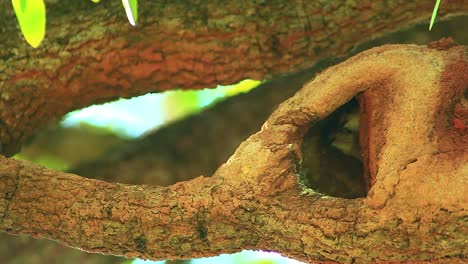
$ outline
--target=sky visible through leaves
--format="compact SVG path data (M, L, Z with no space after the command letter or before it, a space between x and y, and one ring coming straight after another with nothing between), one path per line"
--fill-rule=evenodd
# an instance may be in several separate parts
M123 137L130 138L138 137L149 131L157 128L189 115L200 111L218 101L230 96L249 91L262 82L251 80L245 80L235 85L223 86L219 86L215 89L170 91L154 94L149 94L129 99L121 99L115 102L92 106L76 111L72 112L65 116L61 124L66 127L75 126L83 122L99 127L106 128Z
M223 254L219 256L207 258L203 258L191 260L190 264L255 264L305 264L302 262L284 257L277 253L258 251L243 250L243 251L238 253L232 254ZM146 261L137 259L131 264L164 264L166 261Z

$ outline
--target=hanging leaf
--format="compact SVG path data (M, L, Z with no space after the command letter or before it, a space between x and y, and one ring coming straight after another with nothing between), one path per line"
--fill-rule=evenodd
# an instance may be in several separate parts
M15 13L22 33L25 39L31 46L35 48L39 46L45 35L46 13L44 2L43 0L12 0L13 9Z
M138 5L137 0L122 0L122 3L124 7L129 23L133 26L135 27L138 16Z
M436 18L440 3L440 0L437 0L435 5L433 11L431 18L430 24L429 26L429 30L431 30Z
M25 12L27 0L21 0L20 2L21 12L25 13L23 12Z

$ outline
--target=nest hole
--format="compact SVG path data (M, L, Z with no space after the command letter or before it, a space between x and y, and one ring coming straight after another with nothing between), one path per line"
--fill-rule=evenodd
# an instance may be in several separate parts
M327 117L310 127L304 137L302 148L303 157L302 164L302 180L305 185L317 192L330 196L346 198L354 198L365 197L367 194L367 186L364 176L361 147L359 141L359 128L360 124L359 109L359 104L356 99L352 99Z

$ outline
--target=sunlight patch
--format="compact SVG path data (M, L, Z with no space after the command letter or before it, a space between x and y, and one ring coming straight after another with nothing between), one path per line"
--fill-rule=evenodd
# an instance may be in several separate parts
M61 125L65 127L69 127L78 125L83 122L99 127L107 127L117 133L127 137L137 137L149 130L164 123L164 118L161 114L162 110L161 107L165 94L148 94L143 96L137 97L130 99L121 99L117 101L100 105L96 105L72 112L66 115Z
M277 253L261 251L242 250L241 252L233 254L222 254L218 256L214 257L194 259L190 260L190 264L211 264L215 263L230 264L295 264L305 264L302 262L284 257ZM132 264L164 264L166 261L156 261L156 262L137 259Z
M248 80L244 80L237 84L225 86L219 86L215 89L193 90L176 90L153 94L149 94L129 99L121 99L117 101L100 105L96 105L72 112L66 115L60 125L67 127L77 126L81 123L86 123L98 127L106 128L115 133L123 137L134 138L138 137L149 131L183 118L228 97L241 93L245 93L258 86L262 81Z

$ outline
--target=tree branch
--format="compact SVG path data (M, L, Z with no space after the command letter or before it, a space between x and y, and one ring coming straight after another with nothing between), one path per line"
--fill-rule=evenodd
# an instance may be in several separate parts
M457 126L452 126L453 114L463 122L468 80L468 54L466 48L443 41L429 48L411 45L385 46L367 51L325 71L279 107L269 118L260 131L241 144L235 153L211 178L201 177L167 187L136 186L102 182L50 170L28 163L0 157L0 193L6 194L0 200L1 230L13 233L25 233L59 240L69 245L91 251L152 259L197 257L238 251L243 248L273 250L301 260L364 261L434 260L466 254L464 227L468 202L464 194L465 168L468 161L467 134ZM374 184L367 198L349 200L324 196L302 186L299 179L302 153L300 147L308 126L327 116L358 93L362 93L361 102L364 115L364 138L368 172Z
M95 160L79 164L76 168L72 168L71 172L91 178L120 183L158 185L166 186L180 181L189 180L199 175L212 175L220 165L232 155L241 142L260 129L262 124L280 103L294 94L304 83L312 78L322 67L315 67L305 71L285 76L281 76L273 80L265 82L247 94L240 94L217 104L213 107L162 128L146 136L120 144L104 154L101 160ZM222 143L219 141L222 134Z
M255 90L245 95L240 95L218 104L212 108L173 124L178 129L167 127L147 136L116 148L102 157L103 161L91 162L72 171L73 173L105 181L132 184L169 185L181 180L188 180L200 175L212 175L219 166L227 160L241 142L260 129L262 123L280 103L288 98L316 73L338 62L332 58L333 64L320 63L312 68L298 73L277 77L263 84ZM57 262L64 262L72 259L81 264L104 263L121 263L123 259L114 256L89 253L66 247L60 244L44 239L34 239L25 235L16 237L3 232L0 237L3 242L0 251L3 260L7 262L30 263L32 257L41 263L50 262L52 258ZM422 25L377 39L352 51L359 51L386 43L402 43L425 44L429 39L436 40L448 35L452 36L460 43L466 45L467 41L459 25L467 22L467 16L440 22L431 32L427 32L427 25ZM171 135L176 134L184 138L184 150L177 148L179 139ZM223 135L221 145L219 136L217 141L211 141L213 135ZM51 146L50 142L35 146L40 149ZM446 259L446 263L455 263L454 258ZM160 148L162 142L172 150ZM326 181L328 186L333 186L333 181ZM203 120L207 121L205 126L200 126ZM184 160L183 165L176 161ZM304 145L309 141L305 137ZM22 252L21 256L17 254L18 250ZM203 155L198 154L202 149ZM35 138L34 145L38 144ZM169 177L160 177L165 174ZM328 168L333 169L335 165ZM183 136L180 131L184 131Z
M0 62L2 74L0 81L0 152L11 156L18 150L22 142L44 123L59 118L71 110L121 97L127 97L174 88L192 88L213 87L218 84L233 83L245 78L264 79L282 73L304 69L311 66L319 59L343 54L358 44L399 28L429 18L433 5L432 1L361 1L357 4L353 2L287 1L250 2L252 1L209 1L186 2L146 1L141 3L139 26L135 28L128 26L120 3L109 1L96 5L88 1L56 2L48 5L48 20L46 41L37 49L31 49L20 37L9 1L0 4L6 15L0 26L3 32L0 43ZM440 16L468 12L468 4L464 1L451 1L441 6Z
M213 107L157 130L142 137L117 145L103 155L97 160L89 161L72 168L71 172L96 179L130 184L169 185L179 181L192 179L198 175L212 175L219 166L233 153L240 143L259 130L264 121L280 103L290 97L318 72L339 62L337 58L322 61L313 67L299 72L278 77L263 83L254 90L246 94L237 95L217 104ZM440 23L434 32L428 33L426 25L420 25L411 30L388 36L363 45L355 50L363 51L365 47L374 47L382 43L416 43L427 44L424 40L429 39L438 40L447 35L459 35L458 43L467 44L468 39L461 37L460 31L451 29L459 27L460 23L468 23L467 17L460 18ZM212 135L223 135L222 139ZM426 36L421 38L422 33Z

